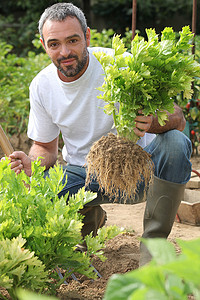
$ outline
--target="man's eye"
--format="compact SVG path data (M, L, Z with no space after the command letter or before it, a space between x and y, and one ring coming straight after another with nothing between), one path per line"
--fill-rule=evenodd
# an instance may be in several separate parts
M48 46L51 48L54 48L58 46L58 43L52 43Z
M77 41L77 39L72 39L68 42L72 43L76 43Z

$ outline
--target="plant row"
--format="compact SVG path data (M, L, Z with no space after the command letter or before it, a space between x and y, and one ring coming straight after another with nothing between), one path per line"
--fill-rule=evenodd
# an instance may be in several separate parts
M84 206L96 197L96 194L85 190L84 188L80 189L78 193L69 197L67 195L60 198L57 196L64 186L62 183L63 173L62 168L58 165L49 170L49 177L44 178L44 168L40 166L40 161L35 161L32 166L33 173L30 179L23 171L18 176L10 169L7 159L0 162L0 233L0 287L6 289L13 300L18 299L17 293L19 288L26 289L40 293L48 293L53 294L60 284L73 273L83 274L89 278L97 278L93 265L91 265L94 254L104 261L103 249L107 240L119 234L122 230L115 226L105 227L98 231L98 235L94 238L91 234L83 238L81 234L83 216L79 212ZM80 251L78 246L84 243L88 246L86 251ZM62 269L64 279L60 280L56 270ZM4 297L0 294L0 300Z

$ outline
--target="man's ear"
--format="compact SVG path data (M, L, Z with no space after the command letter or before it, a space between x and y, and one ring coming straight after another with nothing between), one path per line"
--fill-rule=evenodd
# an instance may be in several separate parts
M40 36L40 41L45 51L46 51L46 48L43 40Z
M90 44L90 37L91 37L90 33L90 29L91 28L87 27L86 36L86 43L88 48Z

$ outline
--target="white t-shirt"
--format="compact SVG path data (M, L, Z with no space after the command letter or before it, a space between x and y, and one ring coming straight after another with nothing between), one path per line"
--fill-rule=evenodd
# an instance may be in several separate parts
M89 54L89 64L87 69L83 75L78 79L72 82L63 82L58 76L57 69L52 63L40 72L33 80L30 86L30 103L31 107L30 112L28 128L28 135L30 139L37 141L46 143L55 139L61 131L63 137L64 145L62 153L65 161L75 165L81 166L85 164L85 158L94 142L110 132L116 133L114 126L112 117L105 114L103 109L105 102L97 97L101 92L96 89L102 85L104 80L104 72L101 65L92 53L95 51L103 51L112 54L114 50L100 47L96 48L88 48ZM139 140L138 144L144 147L156 136L153 134L145 134L145 136Z

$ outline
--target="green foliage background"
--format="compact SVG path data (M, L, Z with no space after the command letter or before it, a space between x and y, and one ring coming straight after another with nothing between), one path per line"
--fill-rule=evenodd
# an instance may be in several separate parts
M40 15L41 15L45 8L55 3L62 2L66 2L61 0L53 1L55 0L45 0L41 1L35 0L0 0L0 39L10 44L14 47L14 52L19 56L26 56L29 50L33 50L33 46L31 42L37 32L37 27ZM72 2L79 7L82 1L76 0L71 1Z
M40 16L46 7L59 2L67 2L64 0L45 0L41 1L35 0L0 0L0 39L14 46L14 52L21 56L27 55L28 51L33 49L31 42L37 32L37 24ZM191 25L192 19L192 0L167 0L163 1L157 0L137 0L137 28L143 36L145 33L145 28L154 27L158 33L166 26L173 26L176 32L186 25ZM132 24L132 0L71 0L71 2L81 8L84 12L88 21L88 25L92 28L96 28L100 31L102 31L102 23L105 29L113 28L116 33L124 35L126 28L131 28ZM200 25L197 21L197 33L200 33Z
M0 42L0 122L6 132L10 134L16 133L19 134L23 132L26 132L29 112L29 86L31 81L36 74L50 62L50 61L47 55L43 53L37 55L33 52L29 52L26 57L19 57L15 54L11 54L12 46L7 44L4 42Z
M156 0L137 0L137 28L143 36L145 33L145 28L151 27L156 28L157 32L161 31L166 26L176 26L175 30L179 30L182 26L191 24L192 8L192 1L188 0L168 0L164 1ZM93 3L92 10L94 14L106 18L106 22L108 27L112 28L119 33L123 33L126 26L131 28L132 12L132 0L94 0ZM185 23L179 24L178 20L174 23L173 19L175 16L179 18L181 16Z

